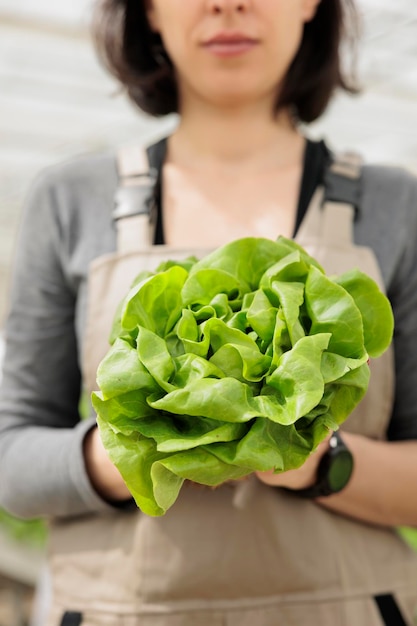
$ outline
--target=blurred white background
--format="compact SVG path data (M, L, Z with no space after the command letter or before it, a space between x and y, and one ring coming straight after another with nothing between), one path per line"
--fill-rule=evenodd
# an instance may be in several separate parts
M0 326L4 314L6 283L20 211L28 186L38 171L49 164L83 152L105 148L136 137L141 140L160 134L173 123L169 120L159 121L148 118L133 109L122 96L115 96L116 87L97 63L89 38L88 26L92 0L72 0L66 3L53 3L47 0L0 0ZM417 3L413 0L357 0L363 19L363 33L359 53L359 76L364 89L359 98L337 97L324 118L309 131L314 136L325 136L335 149L353 148L362 152L367 160L399 164L417 170Z

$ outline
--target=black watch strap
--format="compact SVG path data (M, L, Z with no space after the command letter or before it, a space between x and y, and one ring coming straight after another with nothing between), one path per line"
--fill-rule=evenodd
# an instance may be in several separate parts
M350 479L353 469L353 458L350 451L344 442L339 432L334 432L329 441L329 448L320 461L317 472L317 479L315 484L310 487L298 490L286 489L286 490L301 498L310 498L325 497L339 492L346 486Z

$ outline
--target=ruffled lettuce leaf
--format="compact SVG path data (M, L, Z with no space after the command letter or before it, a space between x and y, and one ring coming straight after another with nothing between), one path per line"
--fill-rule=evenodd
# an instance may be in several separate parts
M393 318L390 304L373 280L356 269L337 277L326 276L321 266L296 243L281 237L276 241L251 238L238 240L218 249L201 260L166 261L153 272L140 273L118 310L112 332L112 346L100 365L97 374L98 388L92 399L104 445L142 511L150 515L162 515L175 503L185 479L212 486L258 471L272 470L279 472L299 467L332 429L337 429L362 399L369 384L368 358L381 355L392 340Z

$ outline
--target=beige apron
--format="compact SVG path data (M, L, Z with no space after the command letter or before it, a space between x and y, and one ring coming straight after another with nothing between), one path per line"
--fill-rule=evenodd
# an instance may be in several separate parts
M375 626L384 624L373 596L393 593L406 620L411 625L417 609L417 557L392 530L373 527L330 512L311 501L297 498L279 489L268 487L251 477L243 482L223 485L215 490L186 485L172 508L161 518L151 518L138 511L89 516L55 522L51 531L51 556L54 602L48 626L81 623L85 626L312 626ZM185 257L206 252L150 245L151 233L148 217L143 215L119 220L119 247L117 252L95 260L91 266L89 289L89 316L85 339L84 375L89 390L96 388L95 375L98 364L108 349L107 339L116 305L125 294L134 276L142 269L154 269L161 259ZM327 271L338 273L357 266L383 284L372 250L354 246L352 236L353 206L322 201L323 190L318 190L296 238L321 262ZM388 353L373 363L370 389L365 399L345 423L344 428L375 438L383 438L390 418L393 396L393 376L392 353ZM74 612L75 620L61 621L65 611ZM140 154L136 158L137 170L143 171L144 163ZM128 162L124 175L135 174Z

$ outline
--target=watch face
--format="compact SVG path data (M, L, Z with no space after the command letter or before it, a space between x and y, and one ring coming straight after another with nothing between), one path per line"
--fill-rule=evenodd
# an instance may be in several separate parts
M333 492L337 492L344 488L350 478L353 467L353 459L349 450L341 450L332 458L327 477L329 486Z

